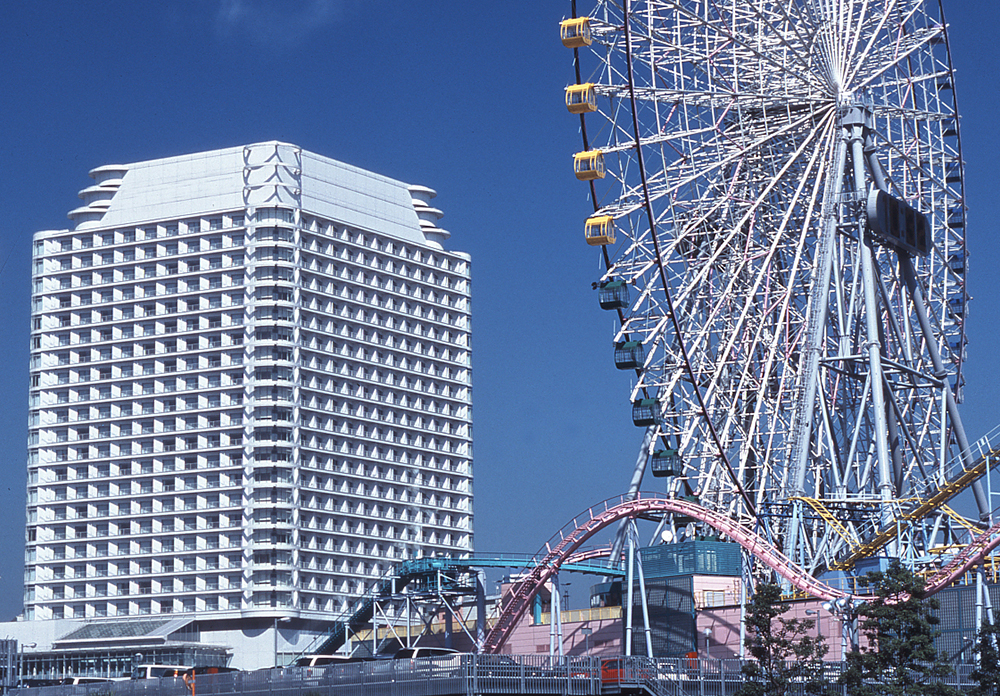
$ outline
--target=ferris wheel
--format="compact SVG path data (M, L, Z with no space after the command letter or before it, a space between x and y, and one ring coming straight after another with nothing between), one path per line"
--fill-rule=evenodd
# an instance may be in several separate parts
M952 534L948 507L922 505L955 484L954 472L974 465L956 404L961 400L967 308L963 165L952 67L943 13L937 0L598 0L561 23L562 41L576 53L576 80L565 92L568 111L580 115L583 149L574 156L574 174L590 186L595 209L584 223L586 241L600 250L605 271L595 284L602 308L618 313L613 361L631 376L632 419L649 432L650 469L665 480L669 493L749 523L761 523L785 554L811 573L847 566L867 554L920 555ZM972 483L981 516L990 510L982 486Z

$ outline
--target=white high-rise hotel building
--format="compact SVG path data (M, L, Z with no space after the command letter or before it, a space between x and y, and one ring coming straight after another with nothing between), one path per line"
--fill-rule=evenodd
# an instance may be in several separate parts
M473 547L469 282L469 256L442 248L449 234L435 225L442 213L429 204L433 190L405 184L280 143L266 143L92 170L96 183L80 192L85 205L69 213L74 229L39 232L34 236L25 599L26 620L193 614L215 619L328 619L399 560L434 554L463 555Z

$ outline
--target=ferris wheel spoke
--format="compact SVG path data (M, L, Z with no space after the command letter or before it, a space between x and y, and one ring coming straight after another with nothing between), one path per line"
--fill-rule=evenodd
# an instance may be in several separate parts
M684 16L693 24L714 32L741 48L748 55L770 65L777 74L788 74L794 77L804 85L815 85L814 77L810 73L791 70L787 65L754 47L750 42L743 39L729 28L724 21L727 18L719 14L718 21L709 21L698 16L677 2L669 2L664 5L675 10L679 16ZM808 64L803 62L802 64L808 71ZM779 32L774 38L780 38ZM735 16L730 17L735 20Z
M853 22L853 32L848 26L847 30L850 36L849 40L844 43L845 50L840 57L840 63L847 66L852 56L858 56L857 60L863 60L863 56L859 55L858 48L862 39L862 33L867 28L864 21ZM859 8L856 3L852 2L850 16L864 17L869 16L869 0L863 0ZM879 7L880 22L884 22L891 12L891 7ZM894 4L895 0L887 0ZM878 33L877 27L874 33Z
M744 336L744 327L752 309L758 308L760 298L758 294L760 287L769 277L768 273L791 217L791 213L796 204L805 191L805 185L817 162L819 151L817 150L803 174L802 183L796 191L775 235L768 257L763 263L753 285L746 294L746 298L737 321L727 331L729 338L725 347L721 352L720 359L725 360L732 354L737 343L749 345L759 345L764 328L768 325L766 315L759 318L752 336ZM736 393L744 393L747 388L747 382L756 375L753 369L743 369L742 377ZM765 366L765 375L761 375L761 385L765 382L763 378L773 365L777 343L772 341ZM813 214L814 199L808 208L801 229L808 229L810 220ZM782 308L782 315L789 309L787 301L792 295L786 291ZM793 265L797 267L800 258L798 254ZM786 287L794 287L793 281L789 280ZM779 315L776 323L781 324L782 319ZM814 186L819 182L818 178L813 180Z
M917 51L929 45L934 38L940 34L939 30L931 29L921 29L912 35L908 35L895 44L880 47L873 55L871 60L858 64L851 76L851 85L856 91L866 89L878 78L898 68L899 64L909 58ZM865 70L865 66L871 66L871 70Z
M882 36L886 24L892 16L897 5L897 0L886 0L884 6L878 8L876 13L874 26L867 25L863 22L858 22L852 39L852 49L841 58L845 66L853 55L855 66L860 66L866 63L878 39ZM856 47L860 44L862 32L866 27L870 29L865 47L859 52ZM855 79L855 71L845 75L845 85L852 85Z
M689 290L698 287L707 280L708 275L712 272L721 257L727 250L740 233L742 228L759 209L771 191L781 183L782 177L809 146L813 143L814 139L822 139L822 131L817 127L798 147L770 180L756 198L732 224L732 228L717 245L712 255L706 259L701 268L688 285ZM676 300L679 304L684 298L683 290ZM826 127L830 125L828 120Z
M789 135L814 122L815 116L807 114L771 133L755 140L742 151L734 149L726 155L711 157L708 150L709 144L699 150L705 155L703 159L693 159L668 169L658 185L650 189L650 199L654 202L665 196L677 193L705 178L735 164L753 152L759 151L767 145ZM639 184L624 190L616 205L603 207L599 213L611 215L616 218L623 217L641 210L643 205L642 188ZM817 137L818 131L823 125L822 119L819 124L814 124L804 140L809 141ZM821 117L829 120L833 115L833 110L825 110ZM692 159L698 152L691 152Z

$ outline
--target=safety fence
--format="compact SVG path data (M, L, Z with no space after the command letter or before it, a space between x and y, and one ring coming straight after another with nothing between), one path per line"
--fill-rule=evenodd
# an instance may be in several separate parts
M170 678L116 681L76 685L21 688L8 692L17 696L259 696L475 696L483 694L500 694L534 696L598 696L602 694L642 694L646 696L733 696L743 682L740 660L652 659L641 657L550 657L546 655L488 655L458 654L444 657L340 663L325 667L272 669L216 674L199 674L193 679ZM957 665L955 673L943 681L964 691L973 684L969 679L973 665ZM840 663L825 663L823 681L835 685L843 667ZM787 696L807 696L808 683L804 677L794 679Z
M675 659L652 659L633 657L600 658L600 685L603 694L641 693L650 696L734 696L745 681L742 669L743 661L737 659L719 660L687 658ZM827 687L823 693L848 695L846 688L837 684L845 666L836 662L823 662L820 674L812 675L807 666L798 662L783 664L785 673L790 677L786 696L809 696L817 692L810 677L814 676ZM953 674L941 678L942 683L955 687L962 693L967 693L977 684L969 678L975 667L970 664L956 664Z

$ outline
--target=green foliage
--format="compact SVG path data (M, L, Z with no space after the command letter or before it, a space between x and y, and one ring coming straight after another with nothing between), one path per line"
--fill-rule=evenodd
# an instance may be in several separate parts
M924 588L924 581L894 559L886 572L869 573L862 579L873 587L876 598L860 607L856 614L861 618L860 629L867 641L865 647L855 647L847 656L847 667L841 679L850 696L957 696L960 692L944 683L943 679L953 673L951 665L939 655L934 647L935 627L939 621L931 612L937 608L936 600L919 600Z
M823 658L828 648L820 637L808 634L814 630L815 620L786 619L781 616L791 607L781 602L781 588L773 583L761 583L746 610L746 635L745 644L750 658L741 667L745 678L737 691L737 696L783 696L791 692L793 685L797 694L800 687L810 694L825 694L832 688L823 680Z
M989 696L995 694L1000 694L1000 651L998 647L1000 643L1000 620L983 626L978 635L979 666L969 676L979 684L972 692L972 696Z

